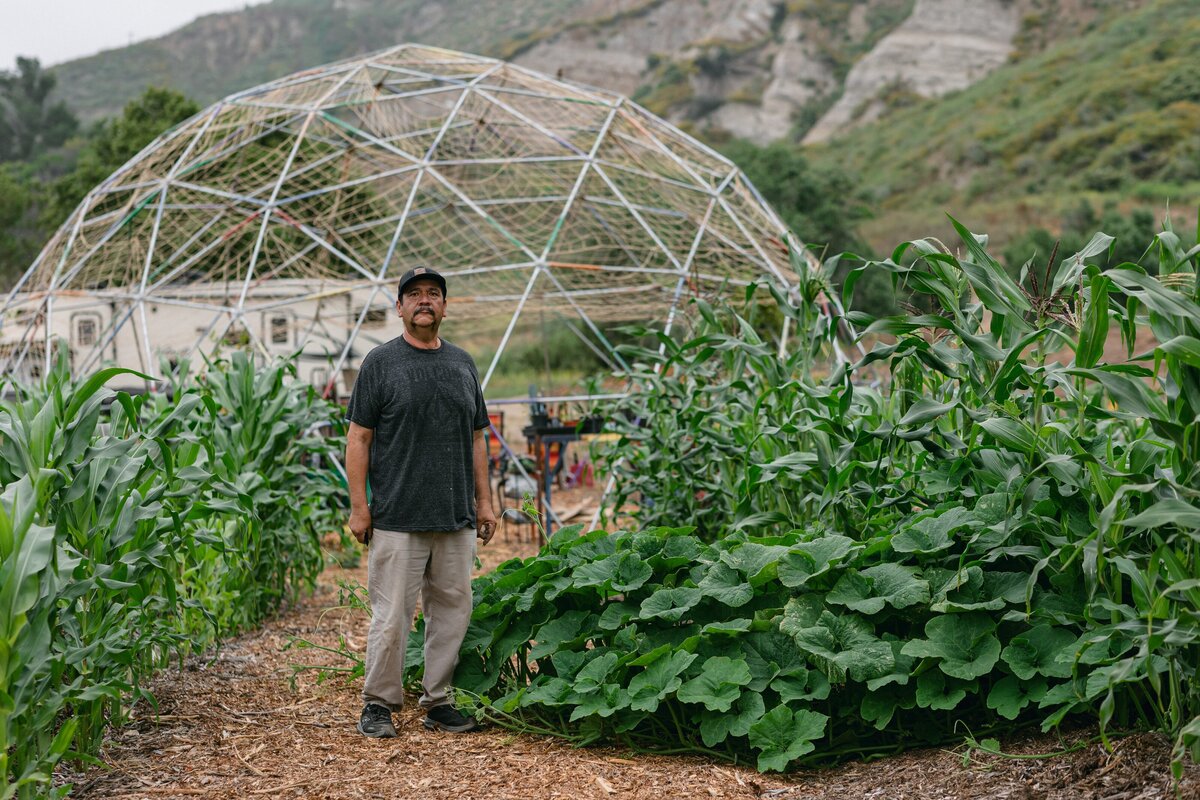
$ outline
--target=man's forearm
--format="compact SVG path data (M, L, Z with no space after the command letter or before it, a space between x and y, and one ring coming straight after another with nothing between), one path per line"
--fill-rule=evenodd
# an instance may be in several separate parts
M477 506L490 507L491 501L488 479L488 460L486 443L481 431L476 436L474 441L473 462L475 489L475 494Z
M366 485L369 463L369 443L365 442L360 438L353 435L347 439L346 465L347 480L350 497L351 509L365 509L368 504Z

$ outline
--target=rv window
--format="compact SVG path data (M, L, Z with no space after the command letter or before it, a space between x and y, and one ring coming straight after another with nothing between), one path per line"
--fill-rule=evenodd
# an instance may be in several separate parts
M89 315L87 316L81 316L76 319L76 344L80 346L90 346L95 344L97 336L97 330L98 326L96 317Z
M288 344L290 339L289 326L289 319L285 316L272 316L270 322L270 340L272 344Z

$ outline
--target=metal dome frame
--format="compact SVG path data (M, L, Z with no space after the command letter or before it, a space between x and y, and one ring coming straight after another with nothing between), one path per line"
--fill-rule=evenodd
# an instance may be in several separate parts
M621 95L554 79L500 60L414 44L406 44L298 73L226 97L164 134L89 193L5 299L0 315L0 364L6 374L23 374L39 361L48 368L54 337L66 338L77 373L109 360L153 375L159 357L180 360L230 344L247 345L263 356L306 351L322 366L305 379L353 382L342 369L353 364L395 302L395 279L417 263L435 267L449 279L452 318L508 317L503 335L482 379L485 390L522 315L536 308L578 317L592 345L613 352L597 321L629 319L663 323L669 333L688 296L712 296L765 279L789 291L797 280L787 256L785 226L735 164Z

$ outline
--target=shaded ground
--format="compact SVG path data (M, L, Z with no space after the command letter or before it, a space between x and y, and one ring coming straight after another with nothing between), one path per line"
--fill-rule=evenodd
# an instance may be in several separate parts
M128 728L112 731L101 755L107 767L58 776L77 785L72 797L157 800L170 797L379 798L415 797L494 798L815 798L1105 798L1174 798L1169 772L1170 744L1160 736L1146 735L1119 740L1110 754L1097 745L1053 759L1024 760L974 755L965 766L962 751L927 750L823 771L777 776L698 758L636 755L622 748L574 749L562 742L495 729L459 736L424 731L416 704L399 715L399 738L369 741L356 733L360 684L346 689L338 680L320 683L313 671L294 675L291 665L299 663L342 664L337 655L284 648L296 636L335 648L341 635L352 649L362 650L368 618L362 613L337 610L339 579L366 583L365 566L353 569L327 568L316 595L261 630L229 642L214 659L196 659L160 675L150 687L159 699L159 717L148 709ZM486 569L514 555L533 555L536 544L501 535L479 555ZM1049 752L1063 746L1055 737L1039 736L1003 744L1013 753ZM1200 798L1200 768L1191 767L1180 789L1183 798ZM1079 741L1092 732L1082 731L1066 740Z

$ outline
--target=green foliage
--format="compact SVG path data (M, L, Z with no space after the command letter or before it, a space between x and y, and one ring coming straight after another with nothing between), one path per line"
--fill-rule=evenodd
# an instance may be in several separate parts
M7 288L27 269L56 228L65 220L87 193L135 155L161 133L199 110L194 103L175 92L151 88L127 107L121 117L99 123L83 137L76 136L64 144L58 136L40 136L32 153L23 160L0 164L0 287ZM54 80L52 76L40 73L42 82Z
M545 369L546 364L569 367L590 373L605 367L604 361L575 333L563 322L557 321L542 325L540 341L536 342L519 343L509 348L501 362L507 368L532 370L535 374Z
M36 253L36 245L33 237L28 234L32 205L32 187L8 165L0 164L0 287L9 285L31 262Z
M1153 254L1147 251L1144 243L1152 241L1158 228L1153 215L1145 209L1135 209L1126 215L1110 205L1098 218L1089 200L1082 199L1073 210L1064 215L1061 232L1056 236L1043 228L1034 228L1010 242L1003 250L1003 261L1011 275L1017 276L1026 262L1032 261L1030 268L1044 272L1056 245L1060 258L1082 250L1090 238L1091 232L1098 228L1105 231L1115 239L1111 252L1091 256L1087 262L1101 266L1105 264L1136 263L1152 273L1158 268Z
M973 86L938 101L896 111L877 122L839 138L823 151L838 164L861 175L865 184L880 201L894 203L898 212L936 193L947 192L931 205L940 211L964 190L950 187L951 182L990 202L1042 193L1069 193L1087 189L1119 194L1146 180L1175 186L1173 199L1179 200L1181 188L1200 179L1200 143L1194 133L1198 124L1200 75L1191 47L1200 28L1191 0L1155 0L1132 10L1111 8L1087 32L1063 37L1042 53L1003 68Z
M313 456L331 454L339 441L310 434L313 424L335 418L331 408L304 385L285 383L285 365L258 369L243 355L214 366L199 384L170 386L170 393L135 396L104 390L104 383L127 370L108 368L77 382L70 381L64 357L39 386L7 386L17 397L0 404L0 686L0 797L45 797L53 767L64 755L95 753L107 724L121 721L125 704L150 698L143 681L173 657L197 652L224 636L260 622L305 587L311 587L322 564L318 537L339 524L338 486L308 465Z
M568 26L588 11L570 0L515 0L477 4L470 14L431 14L427 0L377 0L342 4L333 0L277 0L250 6L231 14L204 17L163 38L141 42L56 66L60 95L82 116L89 119L111 115L135 97L147 83L175 89L206 104L227 95L299 70L411 41L508 58ZM639 13L636 7L606 15L610 18Z
M724 154L739 166L767 201L780 215L784 223L815 250L827 249L830 253L860 249L862 244L855 231L855 225L870 216L862 194L856 189L857 180L852 174L831 165L812 162L796 147L780 142L761 147L747 141L733 141L723 148Z
M38 219L44 180L60 168L62 145L76 132L78 121L62 102L51 103L50 96L56 84L54 75L43 70L36 59L18 58L16 72L0 71L0 287L7 288L29 265L48 236Z
M197 113L200 107L177 91L150 87L138 98L125 106L121 116L99 123L90 134L88 141L79 154L74 169L53 184L43 214L43 226L50 231L62 223L89 192L164 132Z
M795 146L779 141L763 148L743 139L724 145L724 154L739 166L790 230L795 232L814 252L838 253L844 251L866 252L864 243L858 233L858 225L871 216L865 196L859 188L857 177L831 164L812 161ZM894 309L889 283L882 274L872 274L862 281L858 295L860 308L874 313L886 313ZM839 268L830 283L839 289L849 265Z
M681 105L692 98L694 94L691 78L697 68L695 64L688 62L665 61L658 65L650 82L639 87L631 97L654 114L664 115L673 107Z
M582 744L608 737L637 748L756 758L761 770L867 754L955 737L958 724L997 732L1038 721L1047 730L1074 714L1098 719L1102 730L1153 727L1175 737L1178 758L1200 746L1200 589L1195 578L1200 534L1200 318L1197 253L1168 228L1152 244L1158 278L1132 262L1105 269L1088 261L1109 247L1111 238L1098 233L1077 255L1064 259L1037 291L1022 290L971 232L958 226L965 255L956 258L928 239L905 243L887 259L850 273L849 289L865 268L886 271L921 295L926 313L875 318L852 313L868 348L855 364L827 364L834 329L810 307L835 267L812 272L797 260L798 304L775 298L799 331L800 350L782 359L734 311L700 305L687 340L636 353L633 394L611 412L621 435L609 457L618 506L633 498L640 530L583 533L579 527L560 530L537 557L507 562L474 583L475 610L455 683L479 699L479 713L516 728L558 734ZM1128 359L1105 359L1103 343L1110 327L1126 341ZM1150 332L1155 342L1142 354L1137 334Z
M16 73L0 71L0 162L28 159L41 152L61 145L78 129L78 121L63 102L50 103L50 96L56 84L56 76L43 70L38 59L18 57Z

